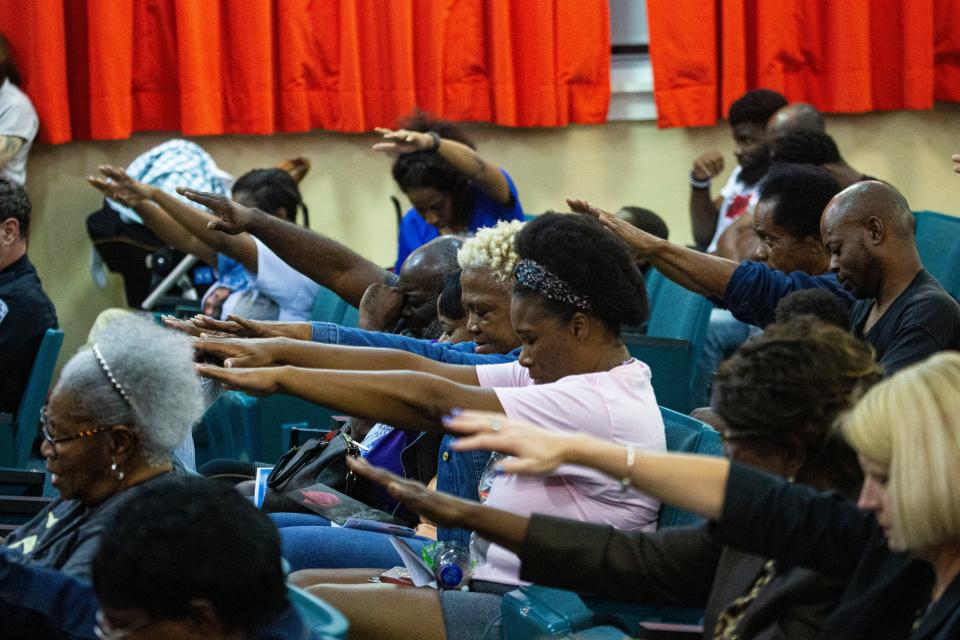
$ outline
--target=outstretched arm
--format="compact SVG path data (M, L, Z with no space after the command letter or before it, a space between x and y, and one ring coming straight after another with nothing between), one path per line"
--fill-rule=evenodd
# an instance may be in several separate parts
M106 197L111 198L136 211L146 226L164 242L182 252L194 255L207 264L217 265L217 251L197 238L150 199L149 187L129 177L124 171L104 165L99 168L106 175L114 175L116 180L98 176L88 176L87 181Z
M225 238L247 232L257 237L286 263L315 282L332 290L353 306L359 306L363 294L371 284L388 282L391 276L388 272L340 243L308 229L270 215L258 209L245 207L228 198L214 194L179 188L178 192L195 202L205 206L217 215L206 223L212 234Z
M635 227L628 222L619 219L610 213L600 209L581 199L568 199L567 202L572 211L593 216L609 229L621 237L633 251L646 259L665 276L684 287L702 295L720 298L724 297L732 275L740 264L735 261L701 252L668 242Z
M529 518L462 499L432 490L418 482L404 479L381 468L372 466L361 458L348 458L347 463L357 474L385 487L390 495L417 513L440 526L472 529L487 540L518 553L527 534Z
M474 149L460 142L443 138L435 138L427 133L405 130L392 130L385 128L376 128L377 132L383 135L383 141L374 145L372 149L394 156L421 150L435 151L480 189L496 201L504 205L512 205L512 197L507 180L501 171L494 165L487 163Z
M396 349L342 346L279 337L260 339L239 339L200 338L194 342L195 350L224 358L224 366L228 368L245 368L279 366L283 365L315 369L370 371L407 371L425 373L462 385L480 386L475 366L448 364Z
M463 435L452 447L457 450L491 450L515 456L501 462L502 472L529 475L547 474L562 464L575 464L594 468L614 478L626 478L637 489L668 504L700 514L711 520L719 519L723 511L726 481L731 465L724 458L658 453L634 450L632 462L626 447L583 434L564 434L545 430L524 421L509 419L502 415L467 412L445 422L448 431Z
M210 229L208 225L216 219L213 215L187 204L170 194L153 187L150 191L151 199L161 207L175 220L196 237L216 250L238 261L249 271L255 275L258 271L258 264L256 243L250 234L226 235Z
M239 369L197 365L197 374L222 382L227 388L245 391L254 395L269 395L275 393L287 393L356 417L388 423L400 428L437 431L442 429L441 418L459 407L488 411L504 411L494 390L459 384L429 374L406 371L352 371L282 367Z

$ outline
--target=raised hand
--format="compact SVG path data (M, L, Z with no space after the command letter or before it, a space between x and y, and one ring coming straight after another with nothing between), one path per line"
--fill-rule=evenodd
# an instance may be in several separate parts
M219 331L230 332L230 328L236 327L233 331L234 335L241 337L256 338L288 338L298 340L311 341L312 329L310 322L257 321L232 314L228 314L227 321L221 321L214 318L204 317L197 319L204 325Z
M435 149L435 143L433 137L427 133L405 130L393 130L381 127L374 130L383 136L383 141L373 145L373 150L395 156L422 150Z
M359 307L359 326L367 330L378 331L387 331L392 330L400 319L405 302L403 294L395 287L380 283L375 283L368 287L361 299Z
M199 337L203 334L210 335L214 337L231 337L231 334L220 332L214 332L200 327L190 321L185 321L169 315L165 315L160 318L167 328L179 331L193 337Z
M596 218L601 221L607 217L615 217L612 213L595 206L585 199L575 198L567 198L566 202L571 211Z
M385 487L391 496L401 502L413 511L423 516L428 520L441 526L456 527L470 524L465 517L469 504L458 498L432 490L418 482L402 478L388 471L371 465L361 458L347 457L347 464L357 474Z
M259 217L269 215L257 209L244 206L227 197L213 193L196 191L185 187L178 187L176 191L190 200L207 208L219 219L210 221L207 226L210 230L215 230L234 235L247 231L256 221Z
M115 200L126 206L134 207L146 200L150 199L150 187L132 178L121 168L114 167L110 165L100 165L98 169L102 176L88 176L88 182L106 196Z
M277 392L280 387L280 380L282 369L277 367L242 369L229 369L206 364L196 364L195 368L199 376L218 381L227 389L242 391L255 396L266 396Z
M223 359L225 368L245 368L268 367L276 363L272 347L274 343L272 339L220 338L202 336L193 341L195 352L211 354Z
M585 200L568 198L566 201L570 209L575 212L595 217L602 225L623 239L634 254L642 257L654 253L663 241L655 236L642 230L606 211L598 208Z
M706 180L714 177L724 170L724 159L721 153L715 150L711 150L703 153L694 160L691 175L698 180Z
M463 436L452 445L456 451L489 450L512 455L500 463L503 472L525 475L541 475L551 472L567 460L567 452L577 445L575 436L552 432L525 421L510 419L501 414L475 411L467 411L443 420L444 427L449 431Z

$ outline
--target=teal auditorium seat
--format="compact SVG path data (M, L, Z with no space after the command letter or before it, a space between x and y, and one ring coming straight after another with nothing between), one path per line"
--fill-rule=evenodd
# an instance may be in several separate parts
M623 338L631 354L651 367L653 387L659 404L684 413L708 403L704 391L698 389L696 383L697 366L707 334L712 303L701 295L694 293L671 281L652 268L647 278L647 289L651 312L645 335L625 330Z
M680 625L697 634L686 637L702 637L702 631L692 631L702 625L703 610L674 607L663 607L621 602L579 595L575 592L536 585L528 585L506 594L502 599L501 608L504 640L533 640L568 637L572 634L579 638L620 638L625 633L633 633L643 621ZM707 424L661 406L668 451L722 456L722 446L719 434ZM702 521L700 516L666 505L661 508L658 527L693 526Z
M337 610L319 598L304 590L288 584L287 589L288 599L304 621L305 625L312 630L324 640L343 640L347 638L349 627L347 619Z
M320 287L311 316L311 320L321 322L328 322L339 324L342 320L348 306L351 306L331 290L325 287Z
M0 426L0 466L24 468L28 465L36 436L41 408L45 403L57 360L63 343L64 335L63 331L58 329L48 329L42 340L17 412L12 423Z
M334 412L330 409L290 395L279 394L258 398L239 392L226 392L205 413L195 434L197 465L215 458L225 458L251 462L274 462L289 448L286 444L288 437L281 429L284 424L302 423L325 430L330 425ZM357 327L359 311L328 288L321 287L315 302L312 317L313 321L330 322L349 327Z
M915 239L919 254L924 266L954 298L960 299L960 217L928 211L915 212Z

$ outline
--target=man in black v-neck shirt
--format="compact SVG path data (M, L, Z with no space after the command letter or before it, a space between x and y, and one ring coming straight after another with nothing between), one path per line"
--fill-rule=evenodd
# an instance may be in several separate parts
M854 184L837 195L827 207L821 220L821 235L831 255L830 270L836 273L841 284L858 299L850 313L851 330L874 347L878 360L888 374L943 350L960 350L960 306L923 267L915 244L913 215L904 197L890 185L874 180Z

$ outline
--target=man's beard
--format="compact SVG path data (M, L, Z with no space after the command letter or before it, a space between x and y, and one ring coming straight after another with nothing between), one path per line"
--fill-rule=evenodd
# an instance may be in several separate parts
M739 176L739 180L748 187L757 184L766 174L771 164L768 158L767 160L760 160L755 164L747 168L741 167L741 172Z

